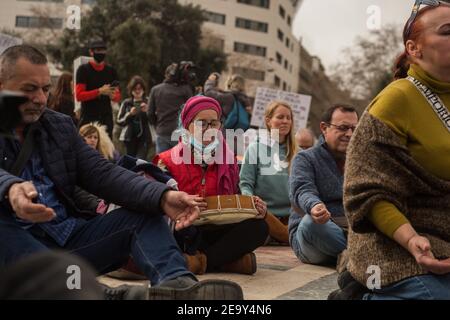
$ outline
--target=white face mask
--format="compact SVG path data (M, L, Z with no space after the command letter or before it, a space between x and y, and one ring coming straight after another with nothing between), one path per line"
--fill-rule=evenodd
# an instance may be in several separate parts
M219 145L219 141L218 137L215 138L213 142L212 142L206 146L196 140L193 135L191 135L186 129L182 135L182 143L186 145L190 145L193 149L193 154L196 161L195 163L200 163L204 162L205 163L210 164L214 162L217 149Z

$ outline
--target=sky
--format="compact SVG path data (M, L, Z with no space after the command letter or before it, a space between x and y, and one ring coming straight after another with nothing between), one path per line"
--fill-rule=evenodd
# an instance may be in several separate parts
M356 36L360 35L363 36L369 32L368 23L372 27L381 26L392 23L404 25L409 17L415 0L304 0L302 5L294 20L293 31L295 35L312 55L316 55L321 58L323 64L328 72L330 66L338 62L342 49L351 46ZM373 11L367 13L368 9Z

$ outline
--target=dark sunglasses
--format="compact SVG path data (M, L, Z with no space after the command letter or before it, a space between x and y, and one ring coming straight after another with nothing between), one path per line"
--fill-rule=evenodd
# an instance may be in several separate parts
M327 123L328 126L332 126L336 128L337 130L342 132L346 132L350 129L351 129L353 133L354 132L356 128L356 126L342 125L336 125L329 123Z
M412 25L417 17L418 14L422 5L432 6L436 7L442 4L449 4L449 0L445 1L431 0L416 0L414 5L412 11L411 15L407 22L405 30L405 39L409 39L408 38L411 32L411 29Z

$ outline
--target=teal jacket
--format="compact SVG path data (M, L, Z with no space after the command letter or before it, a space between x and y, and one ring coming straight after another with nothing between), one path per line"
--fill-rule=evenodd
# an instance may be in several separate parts
M287 150L286 145L279 145L279 151L260 142L255 142L249 146L245 154L244 161L241 167L240 176L240 188L243 195L253 195L258 196L267 203L268 211L279 217L286 217L290 215L291 204L290 206L288 183L289 181L289 171L287 162L285 162Z

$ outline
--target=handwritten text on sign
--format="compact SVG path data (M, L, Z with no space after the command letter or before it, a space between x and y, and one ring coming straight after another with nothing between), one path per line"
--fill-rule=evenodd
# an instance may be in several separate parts
M283 91L267 88L258 87L257 90L253 111L251 125L256 127L265 128L264 114L267 107L273 100L282 101L288 103L293 109L295 124L295 129L306 128L311 104L311 96L304 95Z

